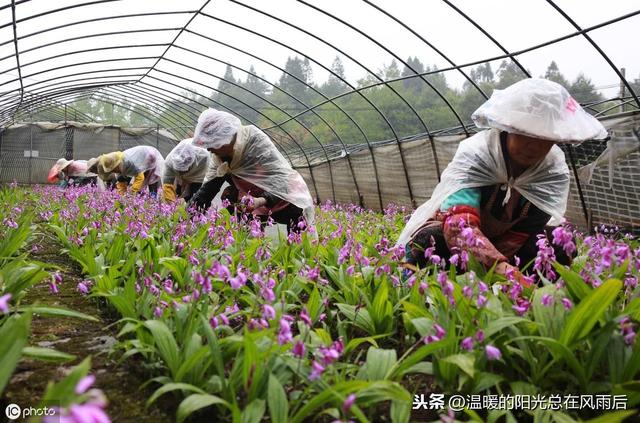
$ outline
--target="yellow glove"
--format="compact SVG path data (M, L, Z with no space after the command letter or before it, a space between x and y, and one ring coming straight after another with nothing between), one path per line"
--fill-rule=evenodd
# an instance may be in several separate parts
M116 185L116 190L118 194L122 195L126 194L127 190L127 183L125 182L117 182Z
M167 202L175 202L176 200L176 190L174 185L172 184L162 184L164 199Z
M139 174L135 176L132 186L132 193L135 194L139 192L142 187L145 177L144 178L144 173L139 173Z

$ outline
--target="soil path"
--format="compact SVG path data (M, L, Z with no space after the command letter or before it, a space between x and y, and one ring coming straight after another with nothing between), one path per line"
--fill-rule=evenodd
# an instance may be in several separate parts
M108 413L114 423L125 422L173 422L176 403L168 404L161 399L146 411L144 407L146 399L152 394L152 389L140 390L140 386L151 377L129 361L117 364L118 354L109 354L117 332L115 327L105 328L118 318L100 307L96 301L82 296L77 290L77 285L82 279L81 269L67 257L60 253L61 247L54 241L47 239L40 244L40 249L30 255L31 259L58 266L63 278L57 296L51 293L47 282L31 287L22 304L34 304L61 307L87 314L99 318L99 322L67 318L34 316L29 345L53 348L77 357L70 363L49 363L27 359L21 361L5 391L5 398L0 399L0 418L5 419L4 410L7 404L14 403L23 407L36 407L46 387L47 381L52 380L58 381L74 366L88 356L92 357L91 373L96 376L95 386L103 391L109 400Z

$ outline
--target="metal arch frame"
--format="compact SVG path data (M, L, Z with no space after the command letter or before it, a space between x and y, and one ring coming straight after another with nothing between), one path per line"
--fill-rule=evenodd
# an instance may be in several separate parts
M348 58L372 75L381 80L376 74L350 55L332 44L312 33L289 22L279 18L261 10L257 9L235 0L228 0L241 6L282 23L303 33L319 41ZM294 48L262 34L257 33L244 27L209 15L203 14L208 17L235 27L239 28L284 47L301 55L309 59L324 69L354 91L355 87L343 78L316 60L311 56L305 54ZM413 194L406 167L403 152L399 144L399 137L396 130L383 112L369 99L363 93L357 92L383 119L398 142L398 147L403 165L403 169L411 201L415 206ZM367 137L366 141L369 146L370 150L378 194L380 210L384 210L380 185L380 181L374 152ZM428 131L427 125L411 104L390 85L385 84L415 115L422 124L424 128Z
M44 73L73 66L77 66L103 62L131 60L157 59L155 63L152 67L148 69L144 76L140 77L139 81L149 74L162 59L169 60L163 57L171 47L172 47L179 36L185 30L188 25L209 2L211 0L207 0L203 6L191 17L187 23L180 31L172 43L168 44L164 52L160 57L146 56L142 57L120 58L78 63L69 65L62 66L34 73L28 76L33 76ZM146 29L123 31L117 31L73 37L34 47L25 51L31 51L53 45L81 39L91 38L103 36L130 33L154 32L178 30L180 28L151 28ZM60 55L45 58L29 63L30 65L52 59ZM330 173L332 184L333 197L335 202L335 188L333 182L333 173L330 168ZM303 124L305 128L318 142L322 147L322 144L317 137ZM6 81L2 86L15 81ZM285 110L279 109L288 116L290 116ZM53 29L38 32L43 33ZM45 82L48 82L57 78L53 78ZM77 54L77 52L71 52L71 54ZM99 72L90 72L94 74ZM38 85L37 83L30 86ZM276 107L278 106L269 103ZM50 12L44 14L54 13ZM128 17L130 15L124 15ZM134 70L132 68L128 70Z
M17 31L15 6L15 0L11 0L12 21L13 33L13 38L15 53L15 58L18 69L20 88L20 99L17 108L18 111L22 105L24 93L24 87L19 57L20 53L19 52L17 35Z
M495 56L455 66L440 69L433 71L424 71L418 75L426 75L446 72L456 70L506 58L512 58L528 52L584 34L600 28L629 18L640 14L640 10L629 13L572 33L523 49L502 55ZM417 75L411 75L400 77L386 80L382 82L374 83L361 87L349 92L342 93L333 97L328 100L335 100L342 97L353 94L358 91L366 90L374 87L404 80L409 78L413 78ZM459 130L460 126L459 127L444 128L437 131L448 133L452 130ZM318 108L329 102L327 100L310 107L313 108ZM280 125L286 123L286 120L277 124ZM607 99L606 101L616 100L614 99ZM298 114L306 113L306 110Z
M441 0L460 15L477 29L491 41L511 59L518 67L522 71L526 77L530 78L531 77L530 73L526 70L514 56L514 55L505 48L490 34L480 25L474 20L462 11L448 0Z
M97 92L94 90L89 91L81 89L76 89L74 90L64 91L60 92L50 95L45 98L41 98L37 96L33 97L38 97L35 101L31 102L28 107L36 109L49 105L48 101L56 101L59 99L65 100L72 97L74 101L77 99L89 98ZM61 106L65 106L69 107L69 105L61 102Z
M82 93L78 96L76 92L66 93L62 93L57 96L53 96L53 98L65 100L69 97L73 101L79 101L87 99L91 100L93 98L97 95L100 95L101 97L98 101L108 104L110 104L115 107L119 107L123 109L128 110L150 120L154 118L150 116L124 106L118 104L111 101L111 100L108 96L102 97L105 94L101 94L98 90L93 92Z
M11 114L15 113L14 107L13 105L4 111L0 112L0 124L3 124L2 117L7 114ZM91 83L92 84L96 84L103 85L99 81L95 81L87 84L76 84L79 88L76 90L88 89L92 87ZM74 80L69 81L65 81L65 83L82 81L98 79L103 79L94 77L92 78L81 78ZM128 82L132 82L134 81L118 80L109 81L110 84L116 84ZM40 94L51 91L55 91L56 89L34 93L28 93L34 97ZM53 84L52 86L62 89L66 88L68 86L57 85ZM121 75L118 77L125 77L128 75Z
M57 102L53 99L46 98L43 102L44 107L59 108L63 108L66 110L70 108L74 113L76 117L79 112L81 119L78 121L83 121L89 122L93 119L88 115L80 111L69 105ZM49 100L49 104L45 103ZM65 121L68 120L65 116ZM20 116L18 113L16 116Z
M100 101L119 107L135 112L135 111L114 103L112 103L108 97L100 98ZM74 100L82 99L86 97L90 98L101 93L93 93L84 95L74 97ZM313 185L317 195L317 188L315 182L315 180L313 176L312 171L310 171L312 179ZM72 93L61 94L63 95L72 95L76 92ZM273 140L274 144L278 144L277 140ZM308 158L307 160L309 168L311 168ZM292 137L292 141L297 144L295 140ZM250 122L252 122L247 119L243 116L244 119ZM283 130L287 135L291 136L287 132ZM221 108L226 106L220 104ZM303 154L306 158L306 155L303 150ZM162 81L163 83L167 83L166 81ZM288 154L284 150L285 155Z
M583 32L581 27L569 16L558 6L551 0L546 1L573 26L577 30L582 33L583 37L598 51L603 58L611 67L621 80L629 91L637 104L640 108L640 100L637 96L633 89L624 76L602 49L593 40L586 32Z
M135 86L141 90L149 89L139 85L134 81L127 81L119 80L104 84L100 86L97 80L110 78L114 79L119 78L127 78L134 75L102 75L105 73L136 69L137 68L114 69L92 72L85 72L78 74L66 75L61 77L53 78L33 84L25 86L22 74L22 68L31 64L20 64L19 59L20 52L18 46L18 40L30 36L48 31L54 30L55 28L50 28L44 31L40 31L21 37L17 37L16 24L17 22L21 22L38 17L63 11L75 8L89 6L97 4L109 3L116 0L99 0L77 4L65 7L47 11L18 20L16 20L15 11L15 6L29 1L31 0L12 0L10 5L7 5L0 7L0 11L10 7L12 8L12 21L11 23L0 26L0 28L6 27L12 24L14 35L13 40L14 44L17 67L19 74L19 78L18 79L20 83L19 100L16 102L18 95L15 94L15 90L0 94L0 105L7 106L0 114L0 117L11 114L12 119L26 112L22 110L24 107L32 107L38 104L37 97L52 91L59 95L58 93L68 88L67 84L82 81L91 81L84 84L78 84L78 88L74 91L76 92L68 95L74 95L78 98L78 92L91 89L96 90L101 90L97 95L112 95L112 91L120 92L121 90L127 93L127 95L121 93L119 98L129 98L128 93L133 91ZM562 38L565 39L577 35L583 35L591 44L603 57L620 77L633 98L630 100L618 99L620 103L603 111L601 114L605 113L613 108L626 104L635 103L636 107L640 106L640 102L636 94L628 82L619 72L613 63L597 44L586 33L595 28L587 29L582 29L561 9L551 0L546 1L551 5L571 23L578 31L577 33ZM157 71L156 66L163 60L161 59L169 60L164 57L169 50L173 47L181 48L176 43L177 40L182 33L187 32L193 33L186 28L196 17L201 15L201 12L211 0L206 0L202 7L198 11L178 12L163 12L151 13L155 14L188 13L192 13L192 15L188 22L182 27L172 43L167 46L164 53L159 57L155 58L157 59L155 64L149 68L146 68L146 73L138 79L138 83L142 83L142 80L150 74L153 69ZM442 0L448 5L458 12L464 17L506 53L505 57L509 57L520 69L526 76L530 76L527 70L517 61L516 56L524 52L532 50L536 48L540 48L540 46L533 48L527 49L517 52L509 52L505 49L486 31L470 18L458 9L447 0ZM316 105L309 107L301 113L295 115L276 125L281 130L286 133L282 127L286 123L293 120L302 125L300 121L296 118L306 113L311 112L315 115L320 116L316 111L316 109L321 106ZM37 88L37 92L29 92L24 89L31 87L49 83L61 79L65 79L84 74L98 74L100 75L89 78L83 78L75 80L67 80L43 86ZM178 123L184 121L184 117L174 112L171 107L171 102L165 105L166 110L170 112L164 117L162 119L168 122L170 121ZM336 99L346 95L357 94L367 98L360 92L373 86L373 84L367 87L363 87L357 90L353 87L349 85L353 90L349 92L329 99L331 103ZM83 64L89 64L106 62L130 60L141 60L144 58L138 57L134 58L128 59L99 60L85 63ZM298 147L304 155L311 170L311 166L309 160L305 153L305 151L287 132L287 134ZM367 0L362 0L366 3L370 5L387 16L393 19L393 17ZM53 70L62 69L73 66L78 66L81 64L72 64L70 65L64 66L41 72L37 72L36 74L44 73ZM429 73L421 73L420 75L416 74L407 76L406 78L412 78L419 77L428 83L423 77ZM320 140L313 134L312 134L325 154L327 150ZM384 85L391 88L389 84L395 81L387 80L375 85L375 86ZM161 79L155 78L163 83L172 86L178 87L177 85ZM381 116L385 120L394 134L395 135L393 128L390 123L381 112ZM162 29L146 29L148 30L130 31L133 32L138 32L159 31ZM464 74L461 69L464 66L459 66L453 65L453 68ZM56 28L61 28L77 24L81 22L77 22L75 23L71 23L57 27ZM382 202L379 181L377 181L378 185L378 193L381 204ZM403 24L404 28L415 34L417 33L407 26ZM188 102L183 104L186 105L192 106L193 99L188 99ZM89 21L99 21L108 19L110 18L96 18ZM425 127L430 138L433 138L433 132L429 130ZM461 127L464 132L468 132L466 127L461 121ZM0 84L0 86L6 85L17 80L13 80L6 83ZM449 105L451 111L457 115L455 109ZM398 137L396 135L396 141L399 149L400 146ZM393 54L390 50L389 53L404 63L403 61ZM172 95L180 96L169 89ZM192 81L200 85L205 86L207 85L198 82ZM154 99L153 102L157 103L163 101ZM55 56L45 59L49 60L60 56ZM330 125L328 125L331 130L337 135L337 134ZM365 138L370 149L371 149L371 145L366 138ZM445 72L447 70L440 70L435 73ZM246 91L251 92L251 91L243 87L240 87ZM149 104L154 104L146 101L146 100L142 103ZM629 15L637 14L640 11L628 14ZM133 15L123 15L122 17L130 17ZM8 41L0 45L4 45L9 43L12 41ZM408 183L409 190L411 191L411 187L409 181ZM408 105L411 109L415 110L409 103ZM265 116L257 110L253 108L253 110ZM404 166L405 175L407 171L406 166ZM603 26L606 24L600 24L595 27ZM477 63L482 63L489 60L485 60ZM171 101L178 102L180 101L175 99ZM325 101L320 104L327 104L327 101ZM292 116L291 115L285 112L286 116ZM372 38L368 37L370 41L374 41ZM352 172L355 181L355 173ZM303 0L299 2L306 4ZM303 54L304 58L309 56ZM374 153L370 150L372 157ZM140 15L150 15L148 14L137 14ZM427 43L427 41L422 39L423 42ZM156 92L153 96L159 95ZM267 130L273 128L273 127L264 129ZM239 4L239 2L231 0L232 1ZM550 41L544 45L552 43ZM290 49L296 52L298 51L294 49ZM180 76L172 75L176 78ZM402 150L400 149L401 157L402 155ZM374 159L374 169L375 167L375 157ZM376 168L376 178L378 177ZM399 96L406 102L401 95ZM343 24L345 24L349 26L348 22ZM145 46L136 46L140 48ZM306 83L307 87L312 87L307 84ZM125 107L115 104L119 107ZM332 189L334 188L332 180ZM26 50L31 52L32 49ZM287 25L291 25L288 21ZM39 46L35 48L43 48ZM147 97L152 95L151 94L148 94ZM300 104L305 105L301 101ZM48 107L56 107L51 105ZM284 112L284 110L280 108L280 110ZM326 120L322 122L326 124ZM196 101L195 103L202 104ZM308 128L304 127L310 132ZM199 95L201 94L193 92ZM622 18L617 18L618 20ZM372 104L374 108L376 107ZM188 112L187 114L191 116ZM341 141L339 137L337 138ZM345 146L342 141L343 146ZM315 187L317 192L317 187ZM326 13L320 10L321 12Z
M211 0L205 0L201 7L194 13L192 15L187 22L183 26L173 40L157 60L148 70L143 77L139 78L139 82L145 77L153 70L154 70L159 63L165 56L172 46L176 43L178 39L196 17L199 16L203 9L209 4Z
M403 27L442 57L452 66L456 67L456 64L438 48L419 34L413 29L384 9L373 3L369 0L361 0L364 2L385 15ZM429 133L429 138L436 167L437 177L440 182L441 173L434 140L433 133ZM487 94L478 86L474 80L469 77L469 75L460 68L457 69L468 82L486 99L488 99ZM461 121L463 129L467 135L469 134Z

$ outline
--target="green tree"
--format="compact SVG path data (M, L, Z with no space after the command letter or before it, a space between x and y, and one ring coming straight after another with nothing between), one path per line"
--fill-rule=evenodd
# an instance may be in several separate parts
M566 88L568 88L570 85L567 79L563 76L558 67L555 61L552 61L548 67L545 73L544 78L550 80L559 84Z
M598 93L590 78L588 78L582 73L580 73L573 82L568 89L571 94L579 103L584 104L596 102L603 100L602 94Z
M517 82L526 78L526 76L514 61L507 60L503 60L501 63L497 72L498 81L496 83L496 89L503 89Z
M329 97L333 97L342 93L346 91L349 87L342 81L346 80L344 66L340 57L341 56L336 56L332 64L331 68L332 74L330 74L326 82L321 85L320 89L325 95Z

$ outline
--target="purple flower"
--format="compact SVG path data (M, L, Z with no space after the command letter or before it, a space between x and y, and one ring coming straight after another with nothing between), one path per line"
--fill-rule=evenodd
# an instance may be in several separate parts
M325 369L325 367L321 365L321 364L314 360L312 363L311 367L312 369L309 376L309 380L315 380L319 378L321 376Z
M561 299L562 304L566 310L570 310L573 306L572 302L567 298L565 297L566 298L562 298L562 301Z
M478 295L477 301L477 305L478 307L482 307L486 304L487 300L487 298L483 295Z
M552 233L553 237L553 244L561 246L567 255L570 256L576 251L576 247L573 238L573 234L566 228L562 226L558 226L558 227L554 229Z
M70 407L69 411L74 423L110 423L111 421L107 414L106 414L102 408L94 404L88 403L80 405L75 404Z
M292 349L292 352L295 357L302 358L304 357L306 350L304 343L300 341L297 341L294 345Z
M158 318L162 317L163 313L162 309L159 307L155 307L154 311L154 315L157 319Z
M478 330L475 336L475 340L480 343L482 343L483 342L485 338L484 331L482 330Z
M12 294L8 293L0 297L0 311L4 314L8 313L9 311L9 306L8 304L11 298L12 298Z
M465 285L462 290L463 295L467 298L471 298L473 294L473 290L471 286L467 285Z
M343 344L341 340L338 340L333 342L331 346L327 347L319 347L318 350L322 357L322 361L324 365L328 365L332 363L338 359L341 355L344 349Z
M441 339L445 336L446 332L444 328L438 324L437 323L433 325L433 326L436 331L436 336Z
M342 410L344 414L347 414L355 402L356 400L356 395L354 394L350 394L344 401L342 406Z
M553 303L553 296L549 294L544 294L541 299L541 301L542 305L547 306L547 307L552 305Z
M263 318L266 320L270 320L275 319L276 315L276 311L275 310L271 305L267 304L263 305Z
M284 345L292 340L292 335L290 325L286 318L282 318L280 321L280 328L278 336L278 341L280 345Z
M489 360L499 360L501 357L501 351L497 348L491 345L487 345L485 348L486 355Z
M461 343L461 348L468 351L472 350L473 348L474 343L472 337L467 337L463 339Z
M88 390L91 385L95 382L95 376L91 375L88 375L83 378L79 381L75 387L75 393L79 395L82 394Z
M310 317L306 309L307 308L303 308L300 313L300 319L304 321L308 326L312 326L312 322Z
M79 282L77 285L77 289L81 294L86 295L89 293L89 289L83 282Z

